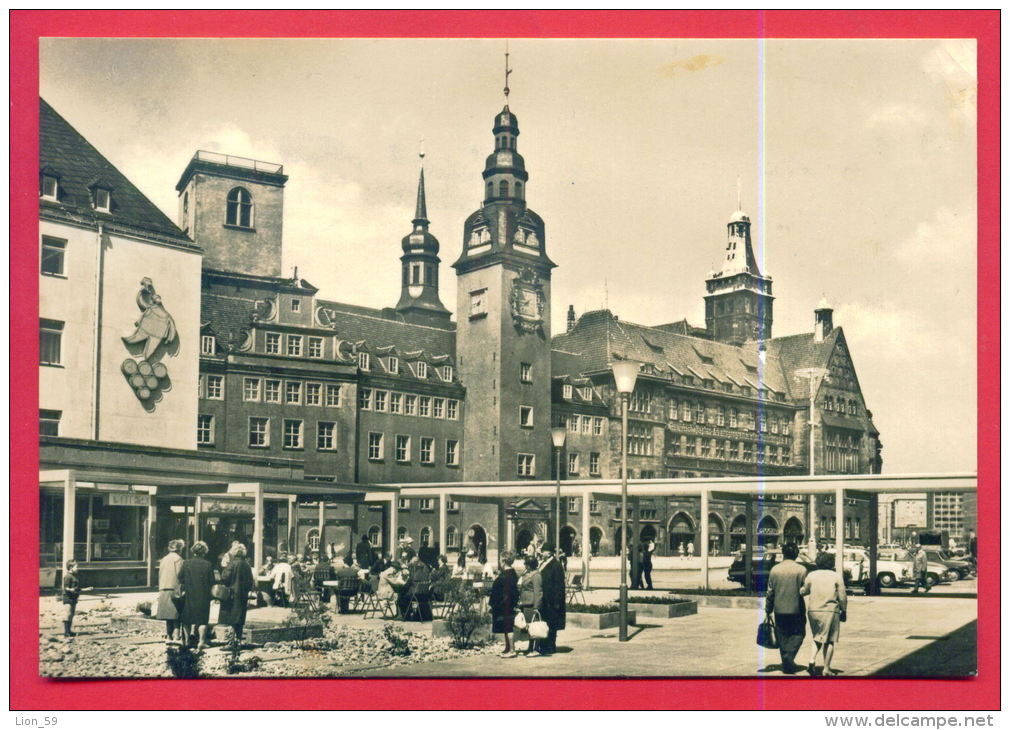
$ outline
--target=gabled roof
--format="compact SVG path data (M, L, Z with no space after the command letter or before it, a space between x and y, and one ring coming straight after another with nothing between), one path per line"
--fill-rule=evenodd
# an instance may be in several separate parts
M194 243L124 175L44 100L40 98L40 170L59 179L58 202L40 200L41 214L90 223L98 221L113 228L119 227L132 232L154 234L173 243L198 251L199 247ZM111 189L112 209L109 214L93 210L91 188L96 186Z
M555 375L595 372L607 369L611 360L630 359L652 364L661 372L693 373L697 378L703 378L716 371L737 384L760 379L764 388L781 393L788 393L781 368L769 357L764 368L760 368L757 343L748 343L740 347L682 334L668 330L620 321L608 310L599 310L583 314L571 331L554 337L552 357L557 361L552 366ZM752 375L748 366L761 375Z
M780 367L783 380L788 384L790 397L797 401L808 399L809 387L807 379L795 373L799 370L810 368L826 368L838 337L842 337L841 328L835 328L820 342L816 342L813 333L806 333L771 339L768 343L768 361L775 360Z
M407 360L418 357L437 358L445 356L455 359L455 329L449 326L445 328L407 322L396 316L391 317L381 310L317 299L316 306L326 310L326 320L339 338L352 341L365 341L372 349L393 346Z

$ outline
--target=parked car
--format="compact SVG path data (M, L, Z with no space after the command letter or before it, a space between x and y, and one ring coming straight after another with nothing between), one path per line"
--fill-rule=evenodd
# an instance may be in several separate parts
M781 550L769 548L762 551L756 550L752 557L752 577L750 586L746 586L745 563L742 555L737 555L730 567L728 573L728 580L740 583L743 587L760 592L765 592L767 585L767 579L772 567L782 559ZM814 565L805 553L801 552L796 562L805 567L808 571L814 569ZM850 568L846 565L844 573L847 584L850 580Z
M879 566L880 561L884 560L906 564L910 575L909 581L914 581L916 577L913 572L913 560L911 554L903 548L878 549L878 576L880 571ZM926 583L931 586L952 580L950 571L944 564L933 561L928 561ZM881 587L890 587L882 582Z
M877 570L878 581L881 587L890 587L913 580L911 561L893 559L892 555L885 556L878 549ZM868 581L870 560L868 552L861 548L849 548L844 551L844 565L846 573L847 584L862 585ZM834 550L828 552L834 555Z
M964 579L971 576L972 570L972 566L968 561L952 557L947 553L941 549L931 546L924 546L923 549L929 562L943 564L951 574L951 580Z

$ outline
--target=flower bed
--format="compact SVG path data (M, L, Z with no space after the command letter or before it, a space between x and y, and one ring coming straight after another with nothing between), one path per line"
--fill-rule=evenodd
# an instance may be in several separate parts
M570 627L594 629L598 630L612 628L618 626L620 622L619 606L615 604L603 604L601 605L581 605L567 608L566 617L566 625ZM628 623L633 626L636 622L636 613L632 610L628 610Z
M638 615L647 616L655 618L673 618L696 614L698 610L698 602L690 599L677 598L672 597L648 597L654 600L644 600L637 598L629 602L629 609L634 609Z

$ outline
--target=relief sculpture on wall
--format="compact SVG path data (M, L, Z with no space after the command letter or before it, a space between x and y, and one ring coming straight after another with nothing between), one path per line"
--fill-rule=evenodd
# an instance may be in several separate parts
M144 276L135 301L142 314L135 324L135 331L130 335L122 337L124 345L131 355L122 362L121 369L127 381L147 411L153 411L155 402L160 401L163 392L168 391L171 385L167 367L161 360L166 353L174 356L178 352L179 344L178 334L174 320L164 307L160 296L156 293L152 280Z

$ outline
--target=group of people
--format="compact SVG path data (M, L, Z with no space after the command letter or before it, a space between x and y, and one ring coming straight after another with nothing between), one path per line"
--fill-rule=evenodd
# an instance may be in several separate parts
M565 628L566 612L565 571L552 546L544 542L539 548L539 558L528 555L518 557L506 550L499 558L500 570L491 587L489 602L492 616L492 632L504 636L503 658L552 656L557 648L557 632ZM536 621L546 622L547 633L545 638L535 638L528 628ZM516 643L524 637L529 643L521 655L516 649ZM521 614L523 620L517 623L517 616Z
M153 617L166 622L166 644L187 645L201 650L209 646L211 602L219 599L220 609L217 623L232 627L235 641L241 642L246 618L249 593L256 587L253 572L246 559L246 547L236 540L213 566L208 558L209 548L206 542L198 541L192 547L189 558L183 558L182 553L186 546L182 539L174 539L169 542L166 555L160 560L158 595L152 611Z
M830 675L834 650L840 635L840 624L846 621L847 597L843 578L835 571L835 554L822 552L817 555L814 570L809 571L796 560L800 550L795 544L789 543L782 547L782 561L775 565L769 573L765 601L766 615L774 620L784 674L795 674L802 669L794 660L803 643L809 623L812 642L811 653L807 668L811 676Z

